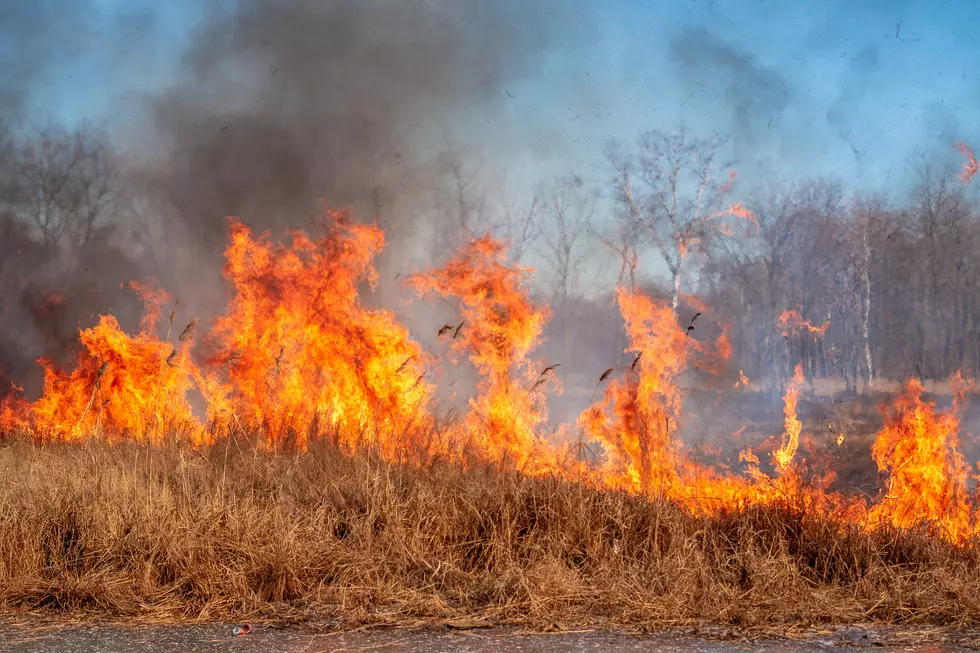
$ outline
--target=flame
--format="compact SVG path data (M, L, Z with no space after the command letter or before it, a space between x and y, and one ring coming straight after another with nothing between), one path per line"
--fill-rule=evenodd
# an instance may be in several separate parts
M797 415L797 404L805 381L802 363L798 363L795 368L794 376L784 395L784 408L785 430L783 441L781 445L773 454L773 459L777 469L781 473L787 472L799 447L799 438L802 428L802 424Z
M679 483L677 468L677 448L671 437L672 428L676 426L681 407L681 394L676 385L676 377L686 369L697 343L679 326L675 312L665 303L659 305L643 295L620 289L618 299L630 340L630 349L637 355L624 378L617 379L608 386L604 399L584 412L580 418L580 423L586 434L602 446L605 453L605 475L607 482L614 486L664 495L674 494Z
M947 411L936 410L935 402L922 400L923 386L914 379L907 382L904 391L891 410L883 407L886 423L877 436L872 448L873 457L880 470L889 475L885 492L880 501L870 512L872 522L885 522L904 528L926 525L938 527L943 534L954 540L962 540L971 534L973 518L967 499L966 484L968 476L967 465L959 450L957 402Z
M536 306L529 298L527 286L531 269L507 264L505 246L487 235L468 244L443 268L413 277L411 281L421 296L434 295L459 298L461 323L454 332L453 349L458 353L466 353L482 379L478 396L471 400L471 411L466 424L469 433L475 435L485 454L492 460L510 462L527 471L540 471L553 465L553 456L538 441L536 429L546 417L544 389L548 381L558 382L552 366L538 373L527 355L538 343L550 313L547 308Z
M962 169L959 176L964 184L969 183L980 171L980 163L971 148L963 142L954 142L953 147L959 150L966 159L962 165Z
M736 389L741 388L747 388L751 380L744 374L743 370L739 369L739 380L736 382L735 387Z
M729 215L748 221L752 223L756 223L756 217L754 213L740 202L733 204L726 209L715 214L715 217L721 217Z
M778 318L778 324L781 334L787 337L794 333L809 332L815 337L823 336L826 332L830 325L828 321L819 326L815 326L811 323L803 318L798 311L790 310L782 313Z
M33 404L22 401L15 407L5 409L4 424L28 429L42 438L75 441L102 434L109 439L131 439L158 444L171 434L185 434L197 443L207 439L194 416L188 396L193 387L196 367L188 355L189 346L175 347L151 333L163 305L171 299L166 293L149 285L134 282L130 285L143 299L145 307L138 335L130 336L122 331L115 316L102 316L96 326L80 331L81 350L75 369L69 373L58 370L52 362L44 359L39 362L45 371L44 393Z
M267 444L275 449L288 443L304 451L310 438L328 434L348 449L369 443L391 454L399 446L398 437L424 417L431 387L424 379L424 353L389 311L366 309L360 305L357 285L365 280L373 290L378 278L371 262L383 248L384 236L377 227L353 224L341 213L330 212L325 215L325 235L316 243L301 232L290 232L291 244L272 244L267 234L255 239L247 227L231 220L231 242L226 252L225 275L234 290L228 312L214 322L211 341L215 351L209 359L210 367L222 369L231 387L223 386L214 377L202 383L210 392L214 418L226 425L231 414L264 434Z
M549 309L530 299L530 270L508 263L505 246L488 235L466 244L446 266L413 276L410 282L420 296L445 298L458 309L458 320L437 330L456 355L466 356L481 378L465 418L447 429L437 428L433 384L428 380L435 362L389 311L363 307L360 296L379 282L373 262L384 247L384 233L375 226L353 223L345 213L327 212L319 239L294 231L280 244L232 219L224 273L230 287L230 304L204 337L197 338L197 320L178 323L175 309L161 319L171 297L151 283L132 283L145 308L136 333L129 336L111 314L80 332L75 368L63 371L47 360L39 361L46 375L41 397L28 402L20 388L4 382L0 399L0 432L23 431L38 439L74 442L93 437L161 444L176 437L198 446L239 433L254 435L268 448L306 450L315 439L327 439L346 454L367 447L388 461L421 462L436 456L467 463L458 444L488 460L532 474L547 474L604 487L668 499L693 512L712 513L788 499L803 500L808 509L831 512L865 528L929 526L956 543L978 535L975 507L966 492L970 474L958 443L958 409L968 385L958 376L954 407L941 411L922 397L922 384L911 379L893 408L883 408L886 421L871 450L888 486L873 506L829 492L830 473L804 482L804 464L796 459L803 427L797 411L805 377L799 364L784 397L784 434L770 455L776 472L771 476L760 465L760 449L744 448L738 455L744 473L707 465L677 437L684 415L682 381L693 372L726 373L731 347L725 326L708 322L709 308L694 297L684 298L697 312L685 323L668 303L621 288L616 294L634 359L616 378L612 366L598 377L605 393L579 416L583 445L596 453L596 462L571 464L559 445L566 432L560 428L545 439L547 391L561 391L554 365L544 366L531 358L549 318ZM825 334L830 322L814 327L796 311L786 311L777 322L783 333ZM56 309L63 296L51 295L44 304ZM736 388L748 386L749 378L740 370ZM841 447L845 436L827 425ZM203 398L204 411L191 408Z

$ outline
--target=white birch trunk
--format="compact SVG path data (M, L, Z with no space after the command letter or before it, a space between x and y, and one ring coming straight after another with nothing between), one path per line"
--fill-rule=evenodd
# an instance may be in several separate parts
M875 384L875 377L872 353L870 347L869 329L871 306L871 298L872 286L870 276L870 269L871 249L869 233L870 229L870 217L866 217L862 237L864 260L860 270L861 280L863 284L863 299L861 329L861 333L867 370L866 387L873 391Z

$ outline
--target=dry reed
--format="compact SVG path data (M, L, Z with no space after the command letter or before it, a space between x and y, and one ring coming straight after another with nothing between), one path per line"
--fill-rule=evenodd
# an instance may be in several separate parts
M437 463L424 470L389 464L367 454L348 457L323 444L304 455L266 454L242 441L226 441L205 450L98 444L37 446L22 439L0 444L0 605L7 615L43 612L62 616L157 621L263 620L282 623L299 619L330 620L342 625L421 623L476 617L496 623L541 626L625 625L663 628L707 621L745 627L874 621L884 623L963 624L980 618L980 556L974 548L957 548L926 535L888 530L866 533L790 503L704 518L690 515L674 505L551 479L530 479L515 473L477 468L464 472Z

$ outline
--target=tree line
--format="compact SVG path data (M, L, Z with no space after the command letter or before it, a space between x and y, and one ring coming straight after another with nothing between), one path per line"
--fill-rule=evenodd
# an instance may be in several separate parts
M540 184L531 196L517 200L498 179L489 184L471 158L452 151L427 172L434 190L427 216L434 253L447 252L460 240L489 229L510 242L513 261L535 266L535 292L553 307L550 351L557 357L624 346L622 341L592 332L608 325L614 284L655 292L680 311L686 294L696 294L716 321L730 325L732 368L772 389L781 388L800 362L809 378L840 378L849 392L873 389L877 379L946 379L957 372L980 376L980 227L980 208L971 178L977 163L964 145L962 161L922 159L914 185L904 196L858 195L841 180L813 179L765 186L737 178L735 162L724 160L726 140L720 136L702 137L680 127L646 132L608 148L604 173L588 181L574 174ZM0 286L8 305L0 324L0 370L17 375L40 354L68 353L79 325L97 312L128 307L118 285L147 271L133 262L132 248L163 248L166 230L151 230L123 162L104 133L86 128L27 132L0 128ZM615 277L606 288L592 287L584 272L605 261ZM34 327L28 343L24 323Z

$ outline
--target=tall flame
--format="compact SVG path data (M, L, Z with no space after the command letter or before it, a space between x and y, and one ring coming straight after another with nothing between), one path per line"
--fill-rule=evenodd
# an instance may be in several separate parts
M470 360L482 378L478 395L471 402L472 409L466 424L470 433L475 434L487 455L497 461L508 461L529 472L553 462L538 441L536 429L546 417L543 387L553 376L550 369L537 373L527 355L537 344L549 315L549 309L537 306L530 300L526 284L531 270L507 264L505 247L488 235L469 243L443 268L413 277L412 281L421 295L435 294L459 298L461 323L454 331L453 348L457 353L468 353Z
M784 408L785 430L783 442L779 448L772 454L777 470L782 473L788 470L799 447L799 439L802 428L802 424L797 415L797 404L805 381L802 363L798 363L795 368L794 376L784 395Z
M674 310L666 304L658 305L645 296L620 289L618 299L630 340L630 348L637 355L624 378L617 379L609 385L604 400L583 413L579 421L586 433L604 448L606 473L616 486L667 496L675 491L679 482L677 470L677 448L671 436L681 409L681 395L676 384L676 377L688 368L691 349L697 345L679 325Z
M892 410L886 410L886 423L877 436L871 451L879 469L889 475L884 495L871 512L871 520L888 522L898 527L933 526L955 541L965 539L971 532L973 519L966 495L967 466L959 450L957 404L947 411L937 411L935 402L922 400L923 386L915 379L908 382Z
M278 448L288 442L303 451L311 437L328 435L347 448L369 443L390 454L398 448L400 438L425 415L431 387L424 379L424 353L389 311L365 309L360 303L357 284L365 280L374 289L378 278L371 262L383 248L384 238L379 228L351 223L344 214L331 212L326 214L326 234L316 243L301 232L292 232L290 245L273 244L267 236L253 238L248 228L236 221L231 221L231 243L226 252L225 274L234 291L228 312L214 322L212 343L216 350L208 362L224 371L231 386L214 388L226 398L217 419L226 421L233 414L264 433L270 446Z

